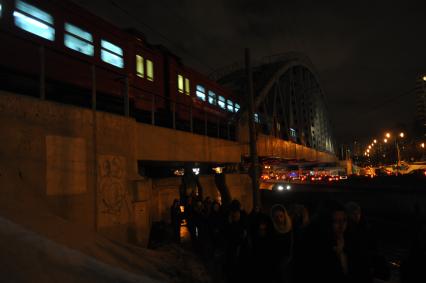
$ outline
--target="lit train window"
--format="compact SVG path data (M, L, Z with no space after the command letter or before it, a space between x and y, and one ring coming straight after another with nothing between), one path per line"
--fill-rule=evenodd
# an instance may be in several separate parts
M226 101L224 97L223 96L219 96L218 103L219 107L223 108L221 109L226 109L226 106L225 101Z
M93 38L91 34L75 26L65 22L65 28L64 43L66 47L90 56L93 56L94 54Z
M260 121L259 114L257 113L254 114L254 119L256 123L260 123Z
M185 93L186 95L190 95L190 82L188 78L185 78Z
M184 80L182 75L178 75L178 91L181 93L185 92L184 91Z
M154 68L153 63L152 61L147 59L146 62L147 75L147 79L151 81L154 81Z
M209 90L208 93L208 101L210 104L217 105L217 97L216 93L213 93L215 92Z
M101 57L102 61L120 68L123 68L124 64L123 55L123 50L119 47L105 40L101 40Z
M2 3L0 3L0 19L2 15Z
M234 110L234 106L232 101L228 99L227 102L227 110L231 112L235 111Z
M138 55L136 55L136 72L137 76L141 77L142 79L144 76L144 60L142 56Z
M26 31L54 42L55 36L55 31L53 27L53 17L49 14L25 2L17 0L16 3L16 9L13 13L15 25L20 28Z
M234 108L235 106L235 112L238 112L240 109L240 105L236 103L235 102Z
M206 97L205 88L203 86L199 85L197 85L196 88L196 96L200 99L204 101L206 101Z

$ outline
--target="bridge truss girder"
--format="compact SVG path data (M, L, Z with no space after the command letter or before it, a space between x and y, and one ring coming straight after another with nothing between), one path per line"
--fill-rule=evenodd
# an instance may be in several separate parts
M282 139L289 140L323 151L334 152L334 149L331 126L327 111L325 98L322 90L319 84L317 76L311 67L299 61L295 61L282 65L263 87L259 88L258 94L255 99L255 108L260 120L259 127L263 133L275 136Z

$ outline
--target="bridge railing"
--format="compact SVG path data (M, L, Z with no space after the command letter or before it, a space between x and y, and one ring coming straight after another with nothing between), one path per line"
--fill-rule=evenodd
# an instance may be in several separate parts
M88 61L61 51L52 47L23 39L13 34L2 32L0 35L25 47L24 50L31 54L24 54L25 58L19 61L15 69L11 62L0 62L0 73L4 74L5 81L0 80L1 86L5 90L24 94L45 99L92 109L96 111L103 111L135 118L139 122L170 128L223 139L235 140L236 134L235 123L222 113L215 113L197 102L195 98L190 104L175 101L158 93L148 91L132 84L130 79L121 72ZM54 58L59 58L64 62L70 65L58 66L58 61ZM79 71L66 70L71 66Z

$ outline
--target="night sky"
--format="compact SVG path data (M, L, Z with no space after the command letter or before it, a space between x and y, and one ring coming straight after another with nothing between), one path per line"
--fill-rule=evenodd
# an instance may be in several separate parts
M253 59L260 59L265 56L292 51L302 52L309 56L319 73L321 86L325 92L336 138L339 143L350 142L354 139L365 141L381 136L385 130L398 126L412 127L415 110L415 97L413 90L417 76L426 71L426 1L400 1L398 6L392 1L350 1L357 4L350 5L348 1L339 1L335 4L325 4L320 1L296 1L268 0L216 0L208 1L184 0L180 1L170 0L141 1L131 0L110 1L104 0L73 0L79 5L120 27L133 27L145 34L149 42L164 45L182 58L186 64L206 74L243 59L245 47L251 47Z

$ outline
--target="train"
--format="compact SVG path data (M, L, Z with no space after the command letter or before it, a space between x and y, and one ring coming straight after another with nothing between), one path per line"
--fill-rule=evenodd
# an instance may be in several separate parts
M222 136L223 128L240 109L241 99L231 91L186 65L179 57L163 46L150 44L142 33L134 29L121 29L71 2L62 0L0 0L0 87L5 90L37 96L42 95L48 99L90 107L95 103L98 110L121 112L125 103L129 105L129 114L138 120L176 128L180 128L212 135ZM96 100L92 100L95 92Z

